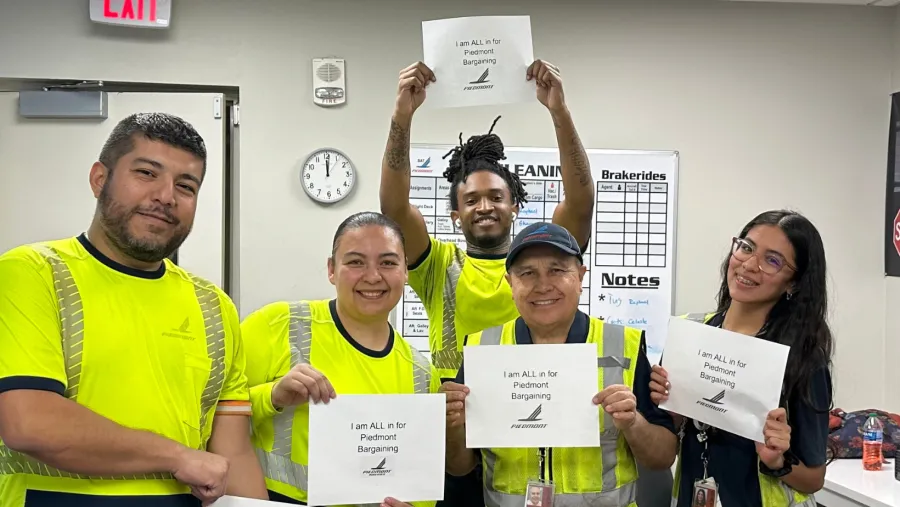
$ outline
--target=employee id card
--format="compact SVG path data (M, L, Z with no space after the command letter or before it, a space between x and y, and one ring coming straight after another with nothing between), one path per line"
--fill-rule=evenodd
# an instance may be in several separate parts
M527 484L524 507L553 507L553 499L554 487L552 483L538 480L530 480Z
M717 484L715 483L714 478L697 479L694 484L693 497L690 507L721 507L721 503L718 498Z

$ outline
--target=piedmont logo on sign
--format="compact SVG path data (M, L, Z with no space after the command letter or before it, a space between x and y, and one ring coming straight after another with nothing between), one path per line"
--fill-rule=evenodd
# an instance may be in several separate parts
M697 404L716 411L722 413L729 411L726 408L722 407L725 394L725 390L721 390L718 394L709 398L702 398L702 400L698 400Z
M511 424L511 429L534 428L544 428L548 425L545 423L541 423L537 422L542 420L539 417L542 411L542 404L539 404L530 415L524 418L518 419L519 422Z
M473 86L465 86L464 90L468 91L475 90L481 90L494 88L492 84L489 84L490 81L488 77L489 76L490 68L486 68L483 72L478 79L469 82L469 85L475 85Z
M488 76L489 74L490 68L488 68L484 70L484 71L478 79L474 81L471 81L470 84L481 84L489 82Z
M385 476L391 473L391 469L387 468L387 458L382 458L380 462L375 466L369 469L363 470L363 475L370 477L376 477Z
M118 25L142 28L169 28L171 19L171 0L90 0L90 20L96 23Z

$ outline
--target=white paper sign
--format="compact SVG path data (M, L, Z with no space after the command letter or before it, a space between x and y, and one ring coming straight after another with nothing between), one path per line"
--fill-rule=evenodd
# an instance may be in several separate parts
M246 498L226 495L220 498L211 504L215 507L280 507L291 504Z
M518 346L468 346L464 348L464 380L470 391L466 399L466 443L468 448L549 447L599 447L599 421L600 407L593 404L593 397L598 391L598 364L596 344L542 344Z
M435 74L436 82L428 84L426 106L435 108L456 107L535 101L535 82L526 80L526 70L534 62L530 16L483 16L426 21L422 23L424 62Z
M670 317L663 361L671 386L668 400L659 406L663 409L686 416L751 440L764 442L763 431L768 412L778 407L789 348L783 345L676 317Z
M411 394L385 395L340 395L328 404L314 404L309 406L309 505L322 505L381 503L388 495L405 502L441 500L444 492L446 397L442 394Z

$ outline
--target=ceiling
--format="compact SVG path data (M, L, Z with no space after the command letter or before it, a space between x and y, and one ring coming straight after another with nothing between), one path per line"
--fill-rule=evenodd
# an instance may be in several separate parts
M900 5L900 0L724 0L736 2L738 1L751 2L761 2L792 3L819 4L846 5L873 6L879 6L888 7Z

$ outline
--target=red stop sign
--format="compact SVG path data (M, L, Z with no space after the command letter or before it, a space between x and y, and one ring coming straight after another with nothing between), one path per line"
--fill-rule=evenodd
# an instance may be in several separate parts
M893 223L892 234L893 243L898 255L900 255L900 209L894 219Z

